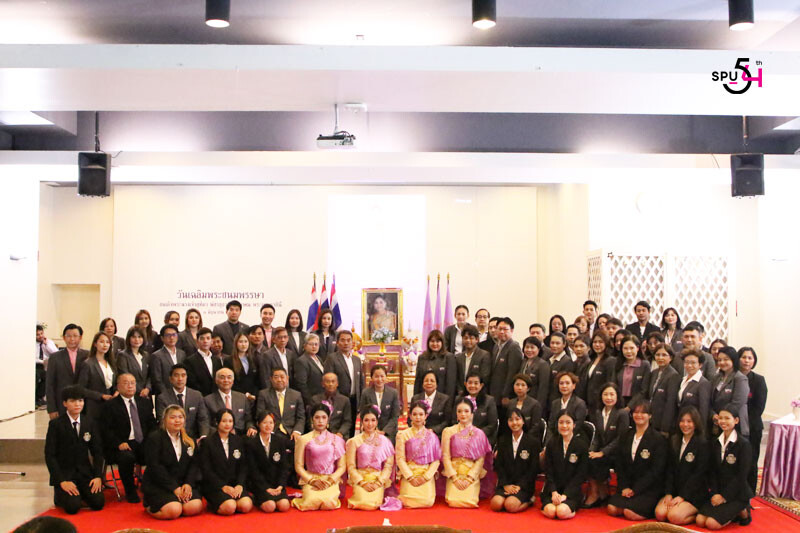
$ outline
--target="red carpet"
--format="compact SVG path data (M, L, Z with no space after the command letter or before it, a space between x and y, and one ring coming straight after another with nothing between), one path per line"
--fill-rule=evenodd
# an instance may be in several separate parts
M627 520L609 517L602 509L581 510L574 519L557 523L544 517L537 506L517 515L492 512L485 502L476 510L462 510L450 509L443 503L437 503L432 509L391 512L368 512L343 509L327 512L300 512L293 509L289 512L268 515L256 510L247 515L224 517L204 513L196 517L182 518L172 522L163 522L150 518L139 504L117 503L113 498L102 512L83 510L71 517L60 511L53 509L44 514L65 518L73 522L81 533L106 533L129 527L145 527L172 533L219 533L229 531L259 531L267 527L271 531L292 532L301 527L303 533L322 533L331 528L340 528L353 525L380 525L386 517L394 525L413 525L436 524L486 533L498 533L536 531L551 531L585 533L610 531L632 525ZM753 523L746 527L731 524L722 531L739 531L753 533L783 533L800 532L800 521L770 506L758 499L754 499ZM110 499L112 491L106 491Z

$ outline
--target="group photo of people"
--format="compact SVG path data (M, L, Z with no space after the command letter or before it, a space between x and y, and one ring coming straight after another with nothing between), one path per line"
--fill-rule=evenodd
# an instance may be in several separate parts
M711 529L752 522L750 499L755 496L767 384L757 372L757 349L707 337L704 325L671 307L655 317L647 300L635 303L636 322L626 324L587 300L570 321L560 314L522 328L510 317L456 305L453 325L429 332L418 360L410 399L390 384L388 367L369 363L354 350L353 332L335 328L332 310L323 308L310 328L299 309L289 310L282 325L276 325L276 307L266 302L259 310L259 324L249 326L241 321L242 304L234 299L226 304L226 320L209 328L198 309L167 312L158 326L146 309L138 310L131 325L107 316L95 327L70 323L61 331L65 348L58 349L37 325L36 400L50 415L44 451L56 506L73 515L86 506L99 512L104 506L110 471L118 473L126 502L141 505L150 516L166 520L208 512L226 516L258 510L265 513L345 509L384 510L432 507L437 500L456 508L476 508L484 501L495 512L520 513L531 508L554 520L574 519L583 509L603 507L609 515L637 521L650 519ZM385 310L385 300L369 302L377 315ZM89 351L79 348L85 336L92 336Z

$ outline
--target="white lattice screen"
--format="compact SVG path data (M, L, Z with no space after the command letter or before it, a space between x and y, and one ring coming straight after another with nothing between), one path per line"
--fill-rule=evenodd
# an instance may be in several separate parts
M716 338L727 339L729 334L729 303L731 299L729 277L729 263L726 257L716 257L653 255L625 255L594 251L587 256L587 288L588 297L600 303L601 310L621 319L626 324L636 321L634 306L637 301L646 300L651 304L651 321L659 326L663 310L668 307L676 307L684 324L692 320L697 320L705 326L707 343Z

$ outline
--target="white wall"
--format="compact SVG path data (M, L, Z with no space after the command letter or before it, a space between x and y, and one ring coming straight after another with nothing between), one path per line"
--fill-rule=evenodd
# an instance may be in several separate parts
M527 323L536 317L537 287L536 187L415 187L115 186L111 199L79 199L72 188L47 188L43 191L41 244L44 263L40 281L39 315L46 317L55 314L51 283L98 283L101 288L101 314L116 317L122 330L131 324L136 310L143 307L150 310L155 324L160 324L166 309L184 309L201 302L206 325L223 321L225 297L196 299L180 297L182 292L254 292L253 298L239 298L245 305L243 320L248 323L258 322L258 307L267 300L278 306L277 321L282 323L288 310L296 306L306 315L313 272L318 273L317 288L321 290L322 272L337 273L337 289L345 326L355 323L360 332L361 288L369 286L404 287L404 324L418 331L421 327L426 273L442 274L442 308L446 274L450 272L453 304L466 303L473 313L480 305ZM379 213L366 213L364 223L374 225L377 220L394 230L385 243L371 243L364 232L329 232L330 219L340 208L334 200L339 196L365 195L391 197L394 207ZM404 199L422 199L423 225L417 211L402 211ZM361 285L351 272L369 272L369 282ZM328 256L330 248L346 251L332 262Z
M3 360L5 372L0 373L0 420L33 409L35 380L34 353L36 312L37 250L39 191L38 180L17 178L10 172L0 180L3 192L0 196L0 283L0 292L3 296L4 305L0 305L0 321L4 328ZM12 254L21 259L15 261L9 258Z

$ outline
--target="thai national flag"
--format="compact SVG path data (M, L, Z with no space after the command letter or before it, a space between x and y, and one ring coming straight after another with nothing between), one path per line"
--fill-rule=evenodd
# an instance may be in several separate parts
M326 280L324 276L323 281L323 285L320 298L320 311L326 309L330 307L328 299L326 285Z
M422 335L423 343L427 343L427 338L433 328L433 322L431 309L430 292L430 276L428 276L427 282L426 295L423 320Z
M311 294L311 301L308 312L307 321L306 323L309 331L313 331L312 330L317 327L315 326L317 319L319 308L319 304L317 299L316 286L316 277L314 277Z
M335 277L335 273L333 276L333 281L331 291L330 302L332 310L333 316L332 330L335 331L341 326L342 322L339 305L336 296Z

